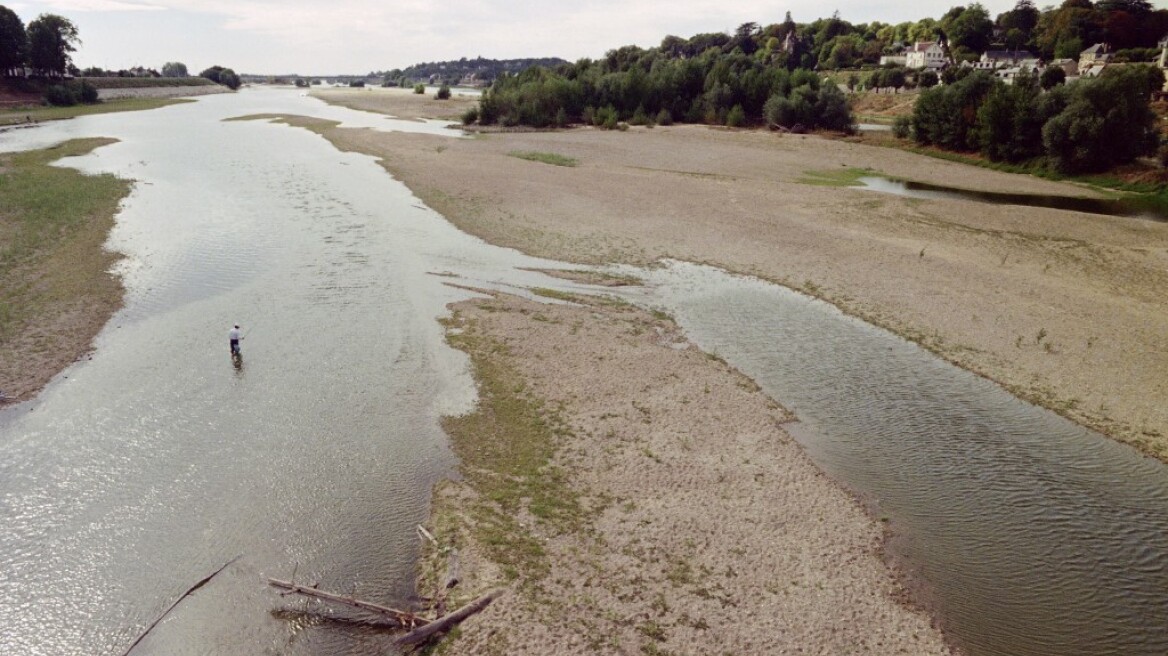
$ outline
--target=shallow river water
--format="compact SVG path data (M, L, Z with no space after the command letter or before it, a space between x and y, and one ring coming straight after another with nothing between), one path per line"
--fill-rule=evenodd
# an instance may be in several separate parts
M255 90L144 113L106 115L0 134L0 150L40 147L78 136L111 136L123 140L69 164L139 180L110 241L126 255L127 305L99 336L93 358L65 372L36 400L0 414L0 654L119 654L187 587L233 558L240 559L180 606L138 647L144 654L365 654L385 651L388 636L273 614L273 609L302 607L265 589L261 576L290 577L394 605L410 603L418 544L412 527L425 519L430 486L454 465L437 419L472 407L475 392L462 355L445 346L438 322L448 303L472 295L445 282L520 291L526 286L580 288L519 267L556 267L463 235L427 208L367 157L342 153L308 131L259 122L221 122L223 118L265 112L312 115L379 129L442 131L434 124L405 123L333 107L290 91ZM894 553L919 579L955 641L974 655L1168 654L1168 468L1039 409L897 338L785 289L700 266L672 263L639 274L649 285L623 292L633 301L671 311L697 344L728 359L801 417L793 431L824 470L869 500L895 531ZM243 364L233 368L227 354L226 327L238 320L245 328Z
M517 268L550 264L467 237L429 210L368 157L341 153L309 131L260 122L221 122L223 118L265 112L309 114L384 128L434 131L441 128L339 109L290 92L253 91L147 112L98 116L0 135L0 149L38 147L80 136L114 136L122 141L68 164L139 180L118 221L110 245L126 254L127 304L98 338L92 360L67 371L35 400L0 414L0 654L118 654L189 586L238 555L240 560L176 609L139 648L141 653L177 654L312 653L376 653L386 636L325 628L311 630L269 615L283 603L263 585L261 575L297 579L399 606L409 602L417 552L415 525L425 519L430 485L453 464L437 419L472 407L475 392L463 355L445 346L437 319L447 303L473 295L443 284L456 272L463 284L488 287L515 285L563 287L564 283ZM243 364L236 370L229 359L226 330L236 321L244 327Z

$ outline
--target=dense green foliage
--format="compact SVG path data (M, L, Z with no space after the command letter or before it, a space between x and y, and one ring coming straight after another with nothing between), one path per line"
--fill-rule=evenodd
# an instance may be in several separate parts
M179 62L167 62L162 67L161 76L169 78L184 78L190 76L186 64Z
M216 65L202 71L200 76L218 84L224 85L233 90L238 89L241 84L240 77L231 69Z
M29 23L27 28L28 42L28 63L34 74L45 77L62 77L68 72L71 65L71 53L75 51L79 39L77 27L69 20L55 14L43 14Z
M98 102L98 92L96 87L84 79L69 81L46 87L44 94L45 101L50 105L57 107L66 107L76 105L81 103L90 104Z
M843 95L832 83L823 83L815 73L802 69L789 70L778 62L744 54L739 47L728 53L714 46L696 55L681 58L697 47L691 42L665 40L661 48L643 49L630 46L609 52L604 60L583 60L551 70L536 66L517 75L500 77L482 97L479 120L482 124L525 125L544 127L580 121L613 128L622 121L647 124L652 116L658 122L680 121L734 126L767 123L788 128L851 130L852 119ZM704 42L708 35L699 35L693 39Z
M1161 84L1161 72L1143 64L1107 70L1098 78L1081 80L1072 86L1058 85L1045 92L1036 77L1022 75L1008 86L984 71L969 73L949 85L921 92L911 122L911 132L918 144L935 146L954 151L976 151L993 161L1045 163L1061 173L1100 172L1155 152L1158 142L1154 115L1149 107L1149 94Z
M451 90L448 84L442 84L437 91L435 95L436 98L442 100L448 100L451 96Z
M26 29L20 18L9 8L0 5L0 74L7 75L12 71L21 66L27 61L28 51L28 39Z

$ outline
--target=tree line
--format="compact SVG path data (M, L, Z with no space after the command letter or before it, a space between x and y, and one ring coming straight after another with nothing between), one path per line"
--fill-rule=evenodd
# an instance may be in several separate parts
M912 136L917 143L960 152L978 152L990 160L1050 168L1066 174L1101 172L1132 161L1137 157L1154 153L1159 144L1156 117L1149 107L1149 96L1163 84L1163 73L1150 65L1135 65L1105 70L1101 76L1043 90L1039 77L1022 74L1008 86L985 71L965 70L954 83L921 92L911 118L905 117L894 128L900 137Z
M8 7L0 5L0 76L11 78L33 77L48 80L61 80L68 77L185 77L189 75L186 65L179 62L167 62L160 72L139 67L133 70L109 71L94 67L81 71L73 64L72 56L81 42L78 29L70 20L55 14L42 14L25 26L19 16ZM71 105L80 102L97 102L97 92L93 85L83 80L77 82L62 82L44 87L45 101L55 105ZM239 76L231 69L216 65L202 71L199 76L236 90L241 84Z
M1032 0L1019 0L1013 8L993 18L980 3L954 7L938 19L927 18L914 22L852 24L835 15L804 24L796 23L788 11L783 22L765 26L753 22L740 25L734 33L703 33L684 39L670 34L655 48L628 46L609 51L603 59L534 67L517 74L501 73L484 95L479 108L463 119L488 124L550 126L584 121L602 125L675 121L730 125L767 124L792 128L848 130L853 118L835 84L822 84L813 70L877 65L882 55L895 53L914 41L941 40L955 60L973 60L988 48L1032 48L1037 56L1069 55L1077 58L1082 45L1102 40L1110 43L1130 60L1149 60L1159 37L1168 31L1168 10L1154 10L1146 0L1065 0L1061 6L1037 10ZM940 74L876 68L862 79L858 74L849 77L846 86L876 88L911 85L929 89L940 82L953 83L958 72L955 67ZM1048 89L1063 81L1053 70L1042 82Z
M66 18L53 14L42 14L25 26L17 14L7 7L0 5L0 69L5 76L18 75L23 76L25 68L31 69L33 76L49 78L63 78L69 71L72 55L80 41L76 26Z
M795 130L828 129L848 131L854 123L844 95L834 84L823 82L815 72L804 69L789 70L738 51L726 52L711 47L690 58L677 57L660 48L642 49L631 46L610 51L603 60L584 60L550 69L534 66L517 75L500 77L484 94L474 118L483 124L546 126L588 122L604 127L616 127L621 121L635 124L685 122L737 126L766 123Z

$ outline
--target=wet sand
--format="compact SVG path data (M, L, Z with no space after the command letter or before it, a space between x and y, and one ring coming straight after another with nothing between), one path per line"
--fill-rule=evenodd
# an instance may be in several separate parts
M846 311L917 342L958 365L998 381L1011 392L1163 459L1168 455L1168 351L1165 347L1168 311L1168 223L955 200L906 199L852 188L808 185L809 173L861 168L901 178L981 190L1095 196L1099 193L1083 186L1009 174L841 140L688 126L608 132L587 128L555 132L492 134L465 140L335 129L324 134L340 147L382 157L384 166L457 226L490 242L537 255L583 263L625 262L645 265L664 257L701 262L774 281L825 299ZM520 151L549 152L579 160L577 167L553 166L508 155ZM386 95L384 110L393 113L392 96Z

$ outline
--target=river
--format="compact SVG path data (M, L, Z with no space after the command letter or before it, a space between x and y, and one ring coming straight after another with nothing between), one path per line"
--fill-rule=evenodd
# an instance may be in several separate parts
M108 136L122 140L68 165L137 179L110 241L122 253L128 304L99 335L92 359L66 370L35 400L0 413L0 652L27 654L118 654L188 586L235 557L240 560L183 604L143 642L142 653L368 654L386 650L387 635L271 614L281 603L262 583L262 576L291 577L394 605L410 604L418 545L413 526L425 519L430 486L454 467L437 419L472 407L475 392L463 355L446 347L438 321L448 303L473 295L446 282L516 291L531 286L585 289L526 269L560 266L486 244L457 231L365 156L342 153L309 131L256 121L222 122L224 118L260 113L306 114L366 127L457 134L432 123L408 123L326 105L296 92L252 90L144 113L103 115L0 134L0 150L40 147L73 137ZM622 294L674 314L694 341L740 368L801 418L793 431L821 467L867 501L895 532L891 547L957 643L973 655L1168 654L1168 467L1032 406L898 338L783 288L694 265L673 263L646 271L627 269L649 284ZM227 357L226 330L235 321L245 329L243 363L236 369Z
M0 134L0 149L34 148L76 137L109 135L122 141L66 164L138 180L111 236L110 247L122 252L128 302L98 337L92 359L63 372L35 401L0 412L0 654L119 654L184 590L234 557L241 559L175 610L146 640L139 654L370 653L386 647L385 634L317 629L271 616L280 603L263 585L262 575L296 579L402 606L411 602L418 546L414 526L426 519L430 487L453 464L438 417L472 408L475 392L464 355L447 347L438 321L448 303L474 295L444 284L456 273L461 284L517 290L513 285L563 288L567 284L518 267L555 266L466 236L427 208L369 157L341 153L309 131L255 121L223 122L224 118L266 112L314 115L357 126L457 134L434 124L403 122L330 106L293 92L249 91L146 112L96 116ZM226 331L236 321L244 327L243 360L238 370L230 362Z

